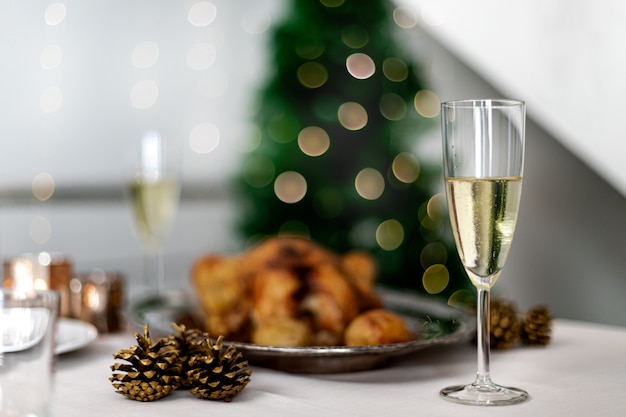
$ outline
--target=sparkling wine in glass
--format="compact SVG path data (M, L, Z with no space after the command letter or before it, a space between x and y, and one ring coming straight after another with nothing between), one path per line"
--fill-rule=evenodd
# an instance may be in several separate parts
M477 341L478 356L476 377L472 383L444 388L440 393L443 398L463 404L480 405L502 405L520 403L530 398L527 392L517 388L501 386L493 382L490 375L489 306L490 290L499 277L507 258L515 230L521 196L525 141L525 105L522 101L481 99L446 102L442 104L442 128L445 186L453 234L462 263L472 283L477 289Z
M164 257L162 246L167 233L176 216L180 197L180 187L176 172L176 168L168 157L164 139L156 132L149 132L143 136L141 140L140 155L133 178L128 187L128 194L132 208L135 231L141 245L144 256L143 274L145 287L153 289L155 280L158 292L162 292L165 287L165 272Z

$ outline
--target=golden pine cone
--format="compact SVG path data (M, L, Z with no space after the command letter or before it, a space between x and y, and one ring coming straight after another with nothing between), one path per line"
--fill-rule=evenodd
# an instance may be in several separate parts
M492 300L490 307L490 346L495 349L509 349L519 342L521 327L514 304L505 300Z
M242 353L235 348L232 344L224 348L221 335L214 344L208 337L200 345L201 351L194 354L189 361L190 369L187 374L192 386L190 392L200 398L214 400L222 400L229 402L244 389L249 382L252 371L249 367L248 361L244 359Z
M181 368L181 373L180 388L191 388L191 382L187 376L188 373L191 368L189 362L192 357L196 354L201 353L202 349L201 343L209 338L208 334L198 329L187 329L185 325L173 323L172 326L177 332L177 334L170 336L176 344L179 354L179 361Z
M123 360L127 363L116 363L110 367L113 373L109 379L117 392L129 398L139 401L153 401L163 397L174 391L180 385L180 373L181 369L178 359L179 353L175 342L168 338L162 338L153 343L149 334L148 325L144 325L144 334L134 333L138 344L127 349L122 349L113 355L114 358Z
M545 346L551 341L551 327L552 317L549 309L545 306L535 306L529 310L522 320L521 333L521 340L524 345L532 345Z

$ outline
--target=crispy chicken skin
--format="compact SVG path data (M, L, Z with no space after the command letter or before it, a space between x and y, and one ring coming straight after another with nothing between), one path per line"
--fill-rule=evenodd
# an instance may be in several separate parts
M375 290L376 270L375 262L368 253L356 251L340 256L307 239L292 237L272 237L244 252L235 256L206 255L197 260L192 269L191 282L203 311L206 315L205 330L214 335L224 335L228 340L247 341L259 344L288 346L323 345L344 345L344 332L359 314L383 306Z
M406 342L412 340L413 338L404 320L396 314L390 311L383 309L374 309L364 312L353 320L346 329L344 341L345 345L349 346L368 345L375 345Z

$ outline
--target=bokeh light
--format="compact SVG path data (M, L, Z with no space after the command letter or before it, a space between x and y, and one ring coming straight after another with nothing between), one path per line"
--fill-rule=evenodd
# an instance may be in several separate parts
M56 2L58 3L53 3L49 5L46 9L44 13L44 19L47 24L51 26L59 25L65 20L66 14L66 7L64 3Z
M390 251L397 249L403 242L405 233L402 224L397 220L391 218L380 223L376 230L376 240L378 244L383 250Z
M368 121L368 116L367 112L363 106L355 102L347 102L340 105L338 111L338 117L339 121L344 128L354 131L359 130L366 126Z
M430 198L427 204L427 212L428 216L433 222L436 227L440 226L444 220L447 213L447 203L445 195L442 193L437 193Z
M250 34L261 34L267 31L271 27L272 21L271 15L261 10L253 10L255 11L250 11L244 14L241 19L241 23L242 29L246 32Z
M370 38L368 32L363 27L356 25L347 25L341 32L342 42L347 46L354 49L358 49L363 47L369 43Z
M58 111L62 104L63 100L63 94L61 90L58 86L50 86L43 90L40 96L40 107L43 112L48 114Z
M215 62L216 56L216 50L214 46L209 43L204 42L202 43L197 43L191 47L188 51L187 56L187 65L191 68L195 70L204 70L210 67Z
M217 9L215 5L208 1L199 1L190 8L188 12L187 18L190 24L194 26L200 27L204 27L209 25L215 20L217 13Z
M325 49L323 44L320 42L316 42L312 40L306 39L300 39L295 41L295 51L301 58L306 59L312 60L317 58L322 55Z
M421 11L421 15L423 22L431 26L438 26L443 25L445 20L445 16L442 9L438 6L434 4L428 4L423 7Z
M417 19L416 15L413 10L407 7L398 7L393 10L393 19L396 24L401 28L408 29L414 27L417 23Z
M298 79L302 85L308 88L317 88L325 84L328 78L328 72L325 67L321 64L317 62L313 61L314 62L308 62L303 64L298 68L297 73Z
M431 91L427 90L421 90L417 92L414 98L414 106L417 112L424 117L429 118L434 118L439 115L440 107L440 101L437 95Z
M156 102L158 98L158 87L155 81L151 80L141 80L132 87L130 95L130 101L132 106L136 109L146 109L152 107Z
M355 247L359 247L363 248L368 247L374 247L377 245L376 238L376 231L380 224L380 219L369 217L367 218L358 219L357 222L350 231L350 239L353 243Z
M450 296L448 300L448 305L459 309L466 310L470 308L474 308L476 300L476 295L474 292L467 289L459 289Z
M158 60L159 56L159 46L154 42L142 42L136 46L133 50L131 57L132 65L136 68L140 69L144 69L149 68L156 64Z
M366 79L371 77L376 72L376 67L374 62L371 57L366 54L362 53L356 53L349 56L346 60L346 67L348 71L354 78L359 79Z
M40 216L36 216L30 221L29 226L29 235L32 241L37 244L42 245L48 242L52 235L52 225L46 217Z
M220 139L220 133L218 128L215 124L208 122L203 122L193 127L189 136L189 145L193 152L200 154L206 154L211 152L218 147Z
M297 203L306 195L307 189L307 184L305 178L300 173L293 171L288 171L280 174L276 179L274 183L274 191L277 197L282 201L289 204Z
M420 165L418 160L413 154L406 152L400 152L394 159L392 163L392 171L395 177L401 182L409 184L414 182L418 179L420 171Z
M408 77L409 72L407 63L403 60L395 57L391 57L384 60L382 68L384 74L390 81L397 82L405 81Z
M300 131L298 138L298 144L302 152L306 155L314 157L322 155L329 149L330 143L330 139L325 130L317 126L308 126Z
M407 112L407 106L403 98L397 94L393 93L386 93L381 96L379 107L381 113L387 120L397 121L402 120L406 116Z
M63 52L60 46L56 45L49 45L45 47L40 56L40 64L42 68L46 70L50 70L54 69L60 65L63 56Z
M344 2L346 0L320 0L320 1L324 6L332 8L341 6Z
M385 181L383 175L377 170L373 168L363 168L357 175L355 181L355 188L358 194L363 198L369 200L376 200L383 194L385 187Z
M450 277L449 272L445 265L441 264L435 264L427 268L424 273L422 279L422 283L425 290L430 294L437 294L443 291L448 285Z
M425 269L429 267L434 264L445 264L447 261L447 250L445 246L440 242L431 242L425 246L420 253L420 262L421 266Z
M55 189L55 182L53 177L49 173L43 172L34 177L31 186L32 192L35 198L40 201L45 201L51 198L54 193Z

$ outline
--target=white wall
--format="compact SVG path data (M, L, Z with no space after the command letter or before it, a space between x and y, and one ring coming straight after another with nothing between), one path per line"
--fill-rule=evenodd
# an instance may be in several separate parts
M97 183L109 185L126 181L132 169L132 156L139 140L145 131L156 130L177 144L184 181L220 183L234 171L239 152L252 135L246 119L257 98L250 93L266 75L268 57L266 53L267 28L281 16L277 0L262 1L238 0L235 7L229 0L198 1L138 0L134 1L32 0L25 2L0 0L0 172L0 187L7 189L29 187L33 179L41 173L50 174L58 188Z
M549 1L535 0L396 0L415 13L422 27L454 54L467 63L496 87L515 97L523 97L529 105L529 113L552 135L626 197L626 172L623 167L626 150L623 131L623 97L626 92L626 55L623 51L623 41L626 37L626 3L620 0L553 0Z

